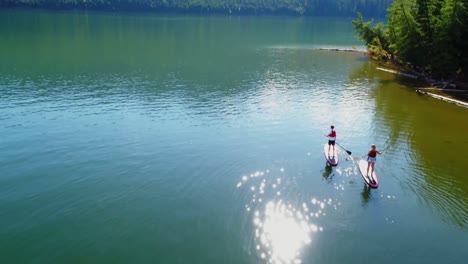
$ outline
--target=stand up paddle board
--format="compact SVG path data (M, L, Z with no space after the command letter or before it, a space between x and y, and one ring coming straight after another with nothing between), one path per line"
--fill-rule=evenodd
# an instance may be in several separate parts
M330 154L328 151L328 144L325 144L324 147L324 154L327 161L331 166L336 166L338 163L338 152L336 146L335 147L333 152L333 146L330 147Z
M364 180L369 186L373 188L377 188L379 185L378 179L376 174L375 171L374 169L374 171L371 178L370 178L366 175L367 173L367 169L368 163L366 160L360 159L358 163L360 172ZM369 171L371 170L369 167Z

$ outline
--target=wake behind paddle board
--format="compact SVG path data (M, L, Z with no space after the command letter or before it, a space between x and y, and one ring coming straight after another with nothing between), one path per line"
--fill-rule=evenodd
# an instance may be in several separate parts
M379 184L377 176L375 172L375 169L372 175L372 182L369 178L366 174L367 174L367 170L368 162L365 160L361 159L358 163L360 172L364 180L370 187L374 188L378 188ZM370 172L371 168L369 168L369 170Z
M333 146L330 146L330 152L329 154L328 148L328 144L325 144L324 147L324 154L327 161L331 166L336 166L338 163L338 151L336 147L336 145L333 152Z

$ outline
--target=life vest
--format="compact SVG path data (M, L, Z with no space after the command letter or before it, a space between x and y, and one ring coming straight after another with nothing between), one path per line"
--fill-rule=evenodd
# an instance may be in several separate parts
M328 136L331 137L329 138L334 140L336 137L336 131L332 130L331 131Z
M371 149L368 153L369 158L370 157L374 157L372 158L376 157L377 153L377 150L375 150Z

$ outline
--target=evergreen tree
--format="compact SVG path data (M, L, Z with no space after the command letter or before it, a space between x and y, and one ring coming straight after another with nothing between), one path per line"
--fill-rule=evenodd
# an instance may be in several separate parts
M377 46L382 49L381 54L390 54L395 56L398 62L404 65L410 65L415 69L431 74L437 77L450 78L465 75L468 69L468 27L468 13L466 0L396 0L388 10L388 22L386 26L378 25L371 28L371 22L364 22L361 15L353 22L359 37L365 41L370 51L375 51Z

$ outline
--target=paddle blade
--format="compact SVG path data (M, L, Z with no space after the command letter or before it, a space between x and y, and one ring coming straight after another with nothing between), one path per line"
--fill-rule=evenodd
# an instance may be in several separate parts
M346 151L348 154L349 155L353 154L352 153L351 151L346 150Z

